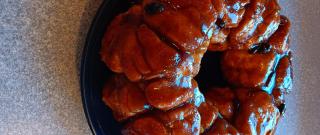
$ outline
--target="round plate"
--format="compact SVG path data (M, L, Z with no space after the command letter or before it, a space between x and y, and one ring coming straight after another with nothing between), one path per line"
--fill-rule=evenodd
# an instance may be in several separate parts
M105 81L111 73L100 59L99 52L101 45L101 41L105 31L108 25L113 18L118 14L127 10L130 4L124 0L105 0L98 11L87 36L86 43L83 53L82 57L81 70L81 92L84 110L89 124L92 131L94 135L116 135L120 134L120 125L115 121L109 108L105 106L101 99L102 88Z

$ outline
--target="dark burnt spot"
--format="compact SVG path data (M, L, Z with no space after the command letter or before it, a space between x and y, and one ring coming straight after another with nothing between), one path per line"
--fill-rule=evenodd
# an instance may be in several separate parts
M257 54L255 53L263 54L267 53L271 51L271 45L268 43L261 43L254 45L249 49L249 53L252 54Z
M216 25L220 28L224 28L226 24L225 23L221 18L218 18L216 22Z
M278 108L282 116L285 112L286 110L286 104L284 103L282 104L278 107Z
M163 4L159 2L154 2L147 4L144 8L145 12L150 15L152 15L160 13L164 11L165 9L165 8L164 4Z

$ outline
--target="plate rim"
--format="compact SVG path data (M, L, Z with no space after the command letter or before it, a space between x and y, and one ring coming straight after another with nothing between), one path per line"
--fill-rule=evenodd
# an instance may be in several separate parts
M92 120L90 116L92 115L88 109L88 100L85 96L87 92L85 83L86 77L85 73L87 68L85 63L88 61L88 51L91 46L91 44L90 44L94 37L94 32L96 31L98 22L99 22L99 18L102 17L103 11L104 8L109 4L110 0L103 0L102 4L99 7L87 33L87 34L84 46L82 52L81 56L80 75L80 86L81 96L83 111L85 115L87 123L93 135L98 135L96 129ZM101 126L99 125L98 125L99 127Z

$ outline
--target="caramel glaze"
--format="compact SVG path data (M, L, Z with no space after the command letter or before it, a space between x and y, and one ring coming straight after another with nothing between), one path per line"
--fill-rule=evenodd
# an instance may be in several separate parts
M102 61L116 74L107 81L103 91L103 101L113 112L115 119L124 124L122 135L187 135L244 134L274 134L279 119L285 110L285 95L291 91L292 85L292 74L291 53L289 45L289 39L290 21L285 17L280 15L280 9L277 0L144 0L137 2L126 12L119 15L110 23L102 42L101 55ZM206 55L214 52L214 58Z
M201 123L200 122L201 120L200 115L197 109L194 105L190 104L186 104L186 105L180 107L166 112L160 111L153 111L152 113L144 115L143 117L137 118L127 124L122 131L123 134L134 135L140 135L144 134L149 135L196 135L200 134L200 127Z
M142 85L133 83L129 81L122 75L117 75L110 78L105 85L102 96L104 103L113 110L113 113L116 120L121 121L122 121L128 118L147 111L148 109L152 109L146 98L143 90L141 89Z
M204 134L211 135L240 135L239 131L227 121L221 118L218 118L213 125L212 128L208 130L209 131Z
M222 71L224 76L229 83L236 87L254 88L266 90L270 94L275 84L275 70L277 65L280 58L278 54L272 52L264 54L251 54L247 51L237 50L226 51L223 55L222 60Z
M185 77L177 80L171 81L164 79L154 81L136 82L131 82L123 75L117 74L110 78L107 82L103 90L103 101L113 110L115 118L119 121L124 120L137 114L145 112L154 108L159 109L165 111L172 109L185 103L191 103L198 106L204 101L204 97L201 92L200 92L196 81L191 78Z
M110 25L104 37L102 44L101 55L102 59L111 70L117 73L123 73L132 81L150 80L157 78L174 78L177 76L189 76L194 77L198 72L200 68L200 63L203 55L207 49L212 35L213 26L216 19L216 16L210 0L157 0L145 0L140 4L136 5L131 8L127 12L120 15L115 18Z
M238 23L232 25L233 27L226 27L226 25L220 29L219 33L215 34L211 40L211 44L208 50L217 51L224 51L230 49L241 49L245 50L249 49L254 45L262 42L266 42L270 37L278 28L280 24L281 20L280 13L280 8L278 4L277 0L252 0L249 2L246 0L235 0L237 1L232 3L225 2L227 6L233 7L237 7L236 9L232 9L233 12L232 15L228 12L222 13L224 16L235 16L239 21L234 21ZM221 22L228 24L229 21L223 17L221 17ZM219 4L216 5L219 6Z
M264 92L260 91L258 92L254 92L247 94L246 98L244 101L240 101L239 109L237 114L235 118L234 124L240 133L247 134L273 134L275 130L276 125L280 116L280 113L277 107L273 104L273 100L271 96Z

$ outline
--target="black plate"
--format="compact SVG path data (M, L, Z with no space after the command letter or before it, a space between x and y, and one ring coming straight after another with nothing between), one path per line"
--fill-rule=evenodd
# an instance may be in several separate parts
M116 135L120 134L120 125L113 119L111 111L104 105L101 99L101 95L102 87L106 79L112 74L105 66L100 60L99 52L101 45L101 40L108 25L113 18L118 14L127 10L130 4L125 0L105 0L98 11L96 16L93 22L90 30L87 36L86 43L83 53L82 57L81 70L81 91L84 110L89 124L92 131L94 135Z
M83 54L81 69L81 89L83 105L86 116L91 129L94 135L119 135L120 131L121 125L114 120L111 110L106 106L104 104L101 99L102 89L104 84L106 80L112 73L104 64L100 59L99 52L101 45L101 41L105 31L108 25L113 18L118 14L125 11L129 8L131 4L125 0L105 0L98 11L87 37L86 44L84 49ZM205 90L211 86L218 86L222 87L226 85L226 83L223 79L219 66L221 53L217 52L218 53L207 52L202 61L201 68L200 72L196 78L198 82L200 90Z

